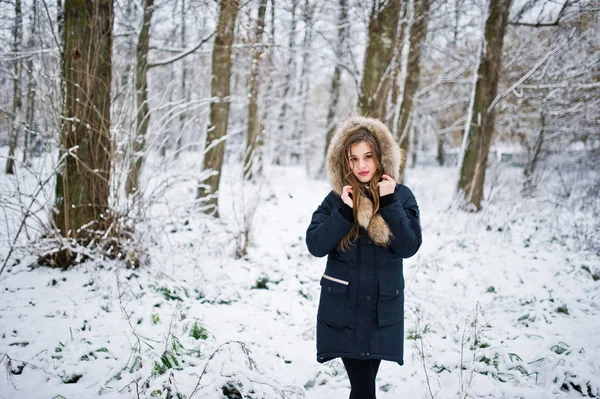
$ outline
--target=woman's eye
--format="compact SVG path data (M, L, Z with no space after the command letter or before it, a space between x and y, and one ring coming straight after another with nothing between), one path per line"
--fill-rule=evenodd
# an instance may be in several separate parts
M368 155L364 158L368 159L372 158L372 155Z

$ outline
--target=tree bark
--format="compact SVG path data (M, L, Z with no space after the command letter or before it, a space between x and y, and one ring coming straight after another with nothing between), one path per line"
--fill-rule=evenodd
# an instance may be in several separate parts
M410 138L409 129L411 129L409 121L414 120L413 115L413 108L414 96L418 88L420 75L420 66L421 46L426 37L429 14L430 0L414 0L413 5L413 21L410 28L409 40L410 40L406 79L403 92L403 97L398 122L397 131L401 148L405 150L407 155L410 154ZM406 162L400 165L399 182L403 182Z
M110 107L111 101L113 4L112 0L66 0L64 4L64 24L63 33L64 51L62 57L62 77L64 97L61 132L61 156L64 156L64 164L57 174L54 222L64 237L73 238L84 245L90 242L96 235L106 230L109 222L108 217L110 178L110 169L113 152L110 131Z
M323 166L321 170L324 175L325 171L325 160L329 145L335 131L336 126L335 119L340 93L340 83L342 70L340 64L344 59L344 53L346 38L346 24L348 20L348 8L346 0L339 0L340 15L338 21L337 41L335 50L336 56L336 62L330 88L330 98L326 123L327 132L326 137Z
M284 81L284 90L281 97L282 103L281 110L278 118L279 124L278 130L279 135L278 140L280 151L278 151L275 157L275 163L280 164L285 161L286 162L290 152L287 148L283 150L285 146L288 130L285 126L290 126L286 121L288 105L288 100L289 94L292 89L292 76L295 75L294 70L296 69L294 49L297 22L296 15L299 0L292 0L292 6L291 11L292 17L289 40L289 47L288 49L290 53L287 64L287 69ZM296 143L291 144L296 146Z
M267 3L268 0L260 0L258 12L257 24L254 37L256 49L253 54L250 75L250 88L249 95L250 101L248 111L246 146L244 161L244 177L250 181L256 174L260 174L262 169L262 161L259 147L262 143L260 137L262 126L258 110L258 94L260 86L260 79L259 81L261 59L264 52L263 41Z
M392 64L394 52L393 46L398 29L401 5L401 0L390 0L380 9L373 8L370 19L368 32L369 40L366 52L358 104L359 109L362 114L385 121L387 110L387 99L391 81Z
M395 60L391 78L392 84L390 99L390 108L391 112L388 112L386 123L392 130L395 135L399 111L401 103L397 103L404 88L405 80L403 76L404 70L407 63L406 56L403 52L405 44L408 40L409 31L409 6L412 0L402 0L399 22L398 32L395 38L394 48L396 60Z
M538 134L532 148L529 148L528 161L524 169L524 174L525 178L523 190L523 194L526 196L531 196L535 189L535 184L534 177L544 140L546 120L546 108L545 99L544 97L540 109L540 126Z
M142 27L139 33L136 54L136 76L135 80L137 112L136 117L136 131L134 137L132 148L132 158L128 178L126 184L126 190L129 195L138 194L140 187L140 176L145 155L145 150L146 136L150 117L149 113L148 96L148 83L147 79L148 69L149 35L154 7L154 0L143 0L143 22Z
M437 155L436 159L438 163L439 166L444 166L445 162L444 144L445 140L445 136L442 134L438 134L437 137Z
M9 148L5 171L6 174L14 174L14 161L16 148L20 131L22 127L22 98L21 87L22 61L21 57L16 57L14 64L13 91L13 121L9 141ZM23 19L20 0L15 0L15 21L12 33L12 52L16 55L21 49L23 30Z
M35 86L33 57L30 57L27 62L27 67L26 65L28 79L27 88L27 99L25 117L25 129L23 155L23 163L26 163L30 150L31 135L37 131L36 124L34 121L35 109L35 99L36 93ZM33 2L30 19L30 34L28 40L27 47L30 51L34 51L35 47L35 36L37 35L38 19L38 13L37 2Z
M302 48L303 52L300 79L300 85L297 97L301 102L301 110L300 117L296 118L292 132L292 142L296 144L292 148L292 158L296 164L306 152L306 139L302 137L306 132L306 114L308 106L308 100L310 89L310 50L312 39L314 12L314 5L311 5L309 0L305 0L303 11L303 21L305 26L303 44Z
M489 12L485 26L485 41L480 58L480 63L478 68L471 117L467 131L466 143L462 160L458 185L458 191L464 198L466 208L478 211L481 207L488 154L493 138L494 128L494 110L488 108L496 96L500 73L502 49L511 0L490 1Z
M179 157L182 146L182 138L184 130L187 117L186 112L180 112L179 119L179 123L180 127L176 142L175 160ZM183 58L182 65L181 81L180 83L181 97L185 106L187 99L187 90L186 86L187 78L187 61ZM180 14L181 22L181 32L180 43L182 49L186 48L186 33L185 10L185 0L181 0L181 10Z
M204 197L204 212L218 217L218 192L224 158L230 100L230 85L232 46L234 39L235 24L240 0L222 0L217 28L217 33L214 44L212 56L212 75L211 96L214 100L210 103L210 119L207 131L207 144L209 148L204 157L203 170L212 172L205 182L199 185L197 197Z

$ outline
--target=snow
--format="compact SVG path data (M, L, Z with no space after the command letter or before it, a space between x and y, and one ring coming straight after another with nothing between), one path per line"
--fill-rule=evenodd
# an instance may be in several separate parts
M178 166L150 174L151 192L164 190L150 206L148 221L141 226L150 262L134 271L114 261L91 260L65 271L35 266L35 257L20 243L0 278L0 357L6 369L6 378L0 378L0 398L98 397L115 398L139 397L172 397L222 398L222 388L229 380L248 398L348 398L349 382L339 359L320 365L315 359L315 319L325 258L312 258L303 241L312 214L330 189L326 181L308 178L302 167L269 167L266 181L258 190L234 178L240 170L226 164L221 193L221 221L204 216L194 209L195 182L191 179L160 186L190 171L194 155L181 156ZM458 169L430 166L408 170L407 182L420 204L424 244L416 256L405 261L405 366L383 361L378 377L378 398L481 398L580 398L574 386L596 396L600 396L600 282L592 277L600 275L599 255L577 241L582 225L591 232L592 209L560 206L544 197L525 199L520 196L521 169L507 168L488 171L488 199L481 213L471 214L458 210L453 198ZM233 256L243 212L255 211L247 256L237 259ZM10 234L3 229L1 253L5 257L20 214L9 210L5 217ZM0 175L2 198L9 197L16 184L10 176ZM36 180L30 177L21 184L34 185ZM258 191L259 199L253 207L252 200ZM261 279L267 289L256 288Z

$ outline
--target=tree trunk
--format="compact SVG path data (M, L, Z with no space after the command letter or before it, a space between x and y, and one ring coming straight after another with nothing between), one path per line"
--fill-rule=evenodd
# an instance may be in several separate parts
M481 202L483 195L484 180L489 149L493 138L494 128L494 110L488 108L496 95L500 72L503 41L507 23L511 0L500 0L490 2L489 14L485 26L485 43L483 47L478 69L470 121L465 133L467 134L458 185L458 191L464 198L466 206L477 211L481 209Z
M266 54L262 56L265 64L264 67L267 72L265 77L266 81L266 86L264 91L265 95L265 103L261 118L264 124L260 127L262 134L260 137L261 154L267 156L267 148L273 148L265 144L265 139L269 139L277 143L279 138L273 136L272 132L274 131L272 123L268 123L267 121L276 119L270 116L276 113L275 101L276 95L273 88L274 82L274 73L275 35L275 0L270 0L270 19L271 23L268 37Z
M333 74L330 89L331 94L328 109L326 125L327 132L326 137L324 157L323 165L320 170L324 175L325 171L325 161L330 142L332 138L336 128L335 118L340 94L340 83L342 70L340 65L344 59L344 55L346 32L346 24L348 20L348 8L346 0L339 0L340 15L338 21L338 31L336 47L335 51L336 55L336 63Z
M105 231L109 222L107 218L112 154L112 144L110 132L110 112L111 96L113 4L112 0L66 0L64 7L64 24L63 33L64 51L62 57L62 80L64 88L64 99L61 132L61 156L64 156L64 166L57 172L54 221L63 236L75 239L84 245L90 242L96 235ZM70 259L66 259L65 264L71 263Z
M524 170L525 179L524 183L523 192L524 196L531 196L535 188L534 176L537 166L544 140L546 115L546 105L544 99L541 106L540 113L540 129L536 138L533 148L530 149L527 163Z
M444 166L445 162L444 145L445 140L445 136L442 134L438 134L437 137L437 159L439 166Z
M405 79L405 69L407 62L406 55L403 50L405 45L408 41L409 37L408 33L409 27L409 10L410 0L402 0L398 31L394 42L395 60L391 79L392 85L390 99L390 108L391 112L388 112L386 123L392 130L392 132L395 136L400 104L398 101L404 87Z
M239 0L222 0L217 28L217 33L214 44L212 56L212 74L211 97L216 100L212 101L210 107L210 119L207 131L207 147L210 147L203 158L203 170L212 172L205 182L199 186L197 196L205 199L205 205L204 212L218 217L218 193L224 157L228 118L230 103L230 80L232 48L234 37L235 23L239 6Z
M25 129L23 155L23 163L26 163L30 150L31 135L37 131L34 120L35 110L35 94L36 96L34 73L33 57L29 57L26 68L27 68L28 83L27 84L27 99L25 117ZM35 38L37 34L38 18L38 13L37 2L33 2L30 19L30 34L28 39L27 48L33 52L35 48Z
M410 154L410 136L409 131L411 128L409 121L414 120L414 113L413 108L414 96L419 86L421 46L425 39L427 32L427 27L429 16L430 0L415 0L413 4L413 20L410 29L409 40L410 40L406 79L403 92L403 97L398 121L397 132L401 148L405 150L407 155ZM406 162L400 165L399 182L403 182ZM416 132L411 133L416 135Z
M418 0L413 2L413 19L410 28L408 58L406 80L404 84L404 90L402 94L402 103L398 120L397 134L400 147L406 151L407 156L410 152L410 136L416 132L409 133L411 126L410 121L414 119L413 104L415 94L419 86L419 79L421 72L420 62L421 58L421 46L427 34L427 23L429 20L429 0ZM400 165L399 181L404 182L404 170L406 166L406 162Z
M143 20L143 24L139 33L136 54L136 77L135 81L137 113L136 116L136 131L133 142L132 149L132 158L128 177L126 185L126 190L128 194L136 194L139 198L140 180L140 176L145 153L146 136L149 122L148 87L147 77L148 69L149 34L154 7L154 0L143 0L144 4Z
M288 59L283 92L281 97L282 105L278 119L279 123L278 134L279 132L278 143L278 151L275 157L275 163L280 164L285 161L286 163L290 150L284 146L289 145L286 141L288 130L285 126L289 126L286 120L287 114L289 93L292 88L292 76L296 74L294 73L295 67L295 57L294 48L297 22L296 15L299 0L292 0L292 10L291 8L292 17L289 40L289 50L290 54ZM296 143L292 143L292 145L296 145Z
M62 48L64 52L64 43L62 43L64 35L64 10L62 2L62 0L57 0L57 14L56 18L58 35L58 40L61 40L61 43L59 44L59 48Z
M6 174L14 174L14 161L16 148L20 131L22 127L22 100L21 85L22 63L21 57L16 57L14 64L13 91L13 122L9 139L9 150L5 170ZM15 0L15 21L12 33L12 51L15 56L21 49L23 30L23 20L20 0Z
M393 67L392 64L394 52L393 46L399 25L399 21L401 6L401 0L390 0L378 11L374 5L371 15L368 32L369 40L366 52L358 105L360 112L365 115L385 121L387 110L387 99L390 86Z
M267 4L267 0L260 0L258 11L258 16L256 29L254 39L256 49L253 55L250 76L250 90L249 95L250 101L248 111L246 146L244 162L244 177L250 181L256 174L260 174L262 169L260 149L261 139L260 141L261 123L258 111L259 74L260 70L261 59L264 49L262 44L263 40L265 25L265 19Z
M308 105L308 99L310 90L309 86L310 82L310 49L312 41L313 22L314 14L314 5L311 5L309 0L305 0L303 12L303 20L305 27L303 44L302 48L303 52L301 70L299 91L297 97L302 103L300 117L296 119L292 133L292 142L298 144L293 146L292 154L293 160L297 163L303 155L307 160L306 151L306 113Z
M187 117L186 112L182 111L179 116L179 133L177 137L176 143L175 160L179 157L182 146L182 138ZM184 58L182 61L182 69L180 87L181 93L182 105L184 108L187 101L187 91L186 87L187 77L187 63ZM181 10L180 15L181 31L180 44L182 49L186 48L186 40L185 4L185 0L181 0Z

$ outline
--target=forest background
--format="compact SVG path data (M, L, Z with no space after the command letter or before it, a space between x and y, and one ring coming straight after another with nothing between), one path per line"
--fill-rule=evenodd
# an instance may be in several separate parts
M544 347L553 356L569 356L580 341L600 348L592 332L597 323L600 262L600 4L594 0L328 0L143 0L134 2L118 0L11 0L0 2L0 158L4 171L0 181L0 205L3 215L0 251L2 296L0 354L11 382L25 377L42 385L44 374L57 390L122 395L195 396L202 388L215 394L261 397L326 396L343 385L343 370L336 364L325 370L294 360L294 379L257 371L255 363L271 364L280 352L253 358L251 341L264 339L264 333L225 339L217 316L228 306L233 315L248 314L258 317L269 303L291 291L298 292L309 326L319 290L301 286L314 279L322 265L307 255L300 236L326 190L324 161L327 145L337 124L353 114L365 115L383 120L409 155L399 174L417 195L431 247L407 265L449 273L444 283L457 282L455 265L472 261L494 264L508 255L490 249L519 243L520 250L502 278L520 294L518 304L504 303L501 316L516 306L541 306L506 323L523 327L556 317L572 317L582 324L579 338L567 345L567 333ZM477 388L490 395L496 383L517 388L509 394L599 396L599 359L578 345L580 358L561 373L547 364L562 362L532 348L531 363L498 342L495 353L481 343L485 299L475 298L445 315L456 328L459 357L444 365L431 337L447 337L432 309L415 306L409 323L421 385L403 389L392 372L384 374L389 398L405 389L430 397L476 396ZM60 326L77 344L69 347L56 335L35 340L51 313L84 302L88 312L115 306L118 321L105 319L95 327L102 344L92 352L84 349L89 320L65 311ZM161 331L160 312L147 311L144 296L158 295L168 304ZM100 354L108 364L106 373L73 371ZM566 284L574 304L554 304L552 284ZM124 328L125 341L112 350L107 342L112 321ZM472 280L486 294L497 295L484 270ZM543 275L544 285L523 287L522 270ZM225 347L231 356L220 371L206 371ZM464 255L455 262L440 236L449 238ZM31 312L31 303L51 298L52 308ZM547 261L543 267L528 264L529 249ZM136 320L156 338L144 339L133 314L148 313ZM229 265L239 276L208 272ZM247 361L243 371L227 372L238 359ZM10 382L7 397L18 397L17 384ZM287 277L301 282L284 288L278 284ZM262 288L268 293L259 301L249 293ZM85 279L84 285L59 284L67 279ZM310 343L312 335L303 330L294 336ZM430 374L451 375L432 384ZM74 340L72 325L78 325L82 339ZM472 383L475 374L485 376L480 387ZM462 354L469 348L473 360L467 365ZM72 303L63 303L65 293L73 290ZM175 376L186 375L187 383L176 385ZM485 236L484 231L502 233L502 238ZM443 285L429 287L443 296ZM235 302L255 310L235 309ZM266 265L277 265L275 276ZM417 284L414 293L427 291ZM257 343L258 352L269 343Z

